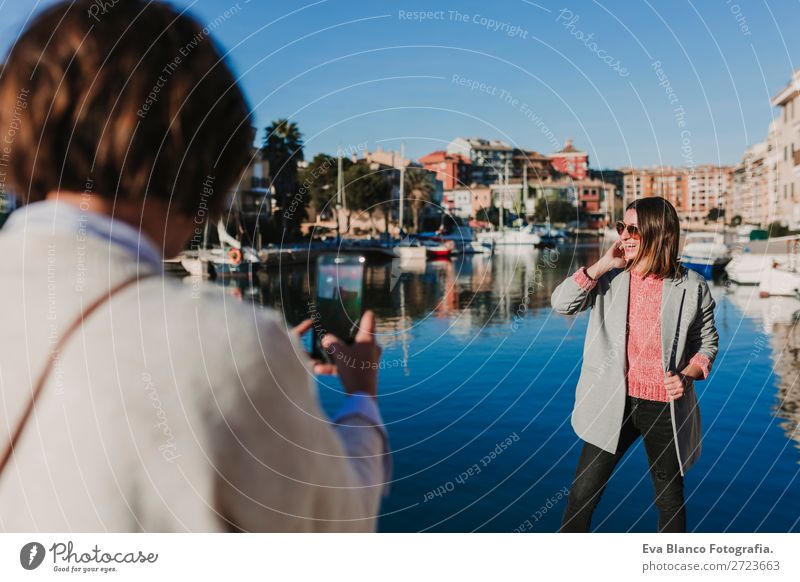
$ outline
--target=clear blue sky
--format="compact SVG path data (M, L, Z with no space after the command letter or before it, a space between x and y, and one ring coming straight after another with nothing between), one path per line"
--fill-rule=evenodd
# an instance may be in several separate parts
M205 24L231 9L235 13L221 22L214 35L227 51L255 111L260 138L269 120L286 116L297 122L307 141L306 156L342 147L397 148L402 140L413 158L443 147L456 135L501 138L518 146L548 152L569 136L589 154L592 167L646 166L655 164L736 163L747 146L764 138L774 113L768 99L786 85L793 69L800 67L800 4L796 1L692 1L675 0L540 2L516 0L442 2L438 0L400 2L328 0L305 2L261 0L180 0L173 3L190 9ZM34 7L34 0L0 0L0 42L5 51ZM414 21L407 13L422 10L439 12L434 20ZM453 81L458 80L484 82L484 90L470 88ZM682 107L684 116L676 119L675 108Z

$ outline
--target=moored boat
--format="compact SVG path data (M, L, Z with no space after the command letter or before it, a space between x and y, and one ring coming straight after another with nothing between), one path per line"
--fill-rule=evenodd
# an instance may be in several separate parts
M428 258L435 259L448 258L452 254L455 244L453 241L448 241L440 239L429 239L422 241Z
M724 235L717 233L691 232L686 235L684 247L681 257L681 264L700 273L706 278L710 278L715 272L724 268L731 259L730 248L724 241Z
M536 246L541 244L541 238L532 226L526 224L526 226L515 228L506 228L501 230L482 232L477 235L477 241L486 246L513 245L525 245Z

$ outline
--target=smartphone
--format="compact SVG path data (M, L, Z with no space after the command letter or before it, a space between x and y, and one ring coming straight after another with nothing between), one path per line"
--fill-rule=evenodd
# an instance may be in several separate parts
M331 362L333 357L321 345L321 340L327 333L331 333L347 343L353 343L363 310L363 297L365 257L356 255L322 254L317 261L314 297L309 306L309 315L313 322L312 357Z

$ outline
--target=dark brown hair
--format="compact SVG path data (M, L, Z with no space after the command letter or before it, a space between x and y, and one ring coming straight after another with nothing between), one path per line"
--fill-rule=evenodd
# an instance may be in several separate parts
M639 252L627 267L628 271L638 266L642 269L644 275L653 274L662 278L676 278L680 272L679 257L680 222L676 210L670 202L661 197L648 197L635 200L628 205L626 210L631 209L636 210L638 227L640 234Z
M9 186L26 202L42 199L49 191L84 191L112 198L141 201L147 196L170 201L178 212L191 216L201 208L214 217L223 209L228 190L239 176L250 154L253 136L248 105L234 77L209 36L209 30L164 3L141 0L124 0L112 3L80 0L58 3L39 14L10 49L0 74L0 137L5 136Z

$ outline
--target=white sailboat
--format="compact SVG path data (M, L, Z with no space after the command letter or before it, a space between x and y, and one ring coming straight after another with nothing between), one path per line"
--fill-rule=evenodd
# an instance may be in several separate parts
M240 241L228 234L222 219L217 223L217 232L220 243L220 247L206 247L207 236L204 235L203 247L195 251L185 251L177 259L180 264L191 276L205 276L209 274L208 264L212 265L215 273L225 273L229 274L251 272L257 270L260 263L258 255L252 248L243 246Z
M504 188L501 195L502 197L499 207L499 227L497 231L488 231L477 234L477 240L481 245L489 247L511 245L535 246L541 244L541 237L532 225L528 225L512 228L505 228L504 223L504 217L505 195L508 185L508 163L506 163L504 175Z

